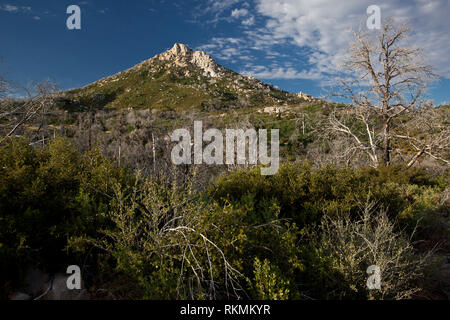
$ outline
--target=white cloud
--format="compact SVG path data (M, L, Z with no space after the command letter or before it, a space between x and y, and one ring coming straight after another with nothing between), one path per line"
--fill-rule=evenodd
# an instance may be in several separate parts
M228 61L243 60L248 60L251 58L247 54L248 54L248 50L244 48L245 44L244 39L230 37L226 38L222 37L216 37L211 39L209 43L201 46L196 49L205 51L210 54L213 54L215 58L217 58Z
M250 11L244 8L240 8L242 9L235 9L231 11L231 18L236 19L242 19L242 25L247 26L253 26L255 23L255 17L248 12Z
M218 14L222 13L223 12L236 4L240 2L240 0L223 0L219 1L215 0L208 0L207 5L205 9L206 12L212 12Z
M0 11L13 12L13 13L22 12L29 12L31 11L31 7L27 6L19 6L8 4L3 4L5 5L0 5Z
M244 9L236 9L232 10L231 15L234 18L239 18L247 16L249 13L249 11L248 10L243 8Z
M313 71L309 71L303 70L304 71L299 71L291 67L287 67L279 66L269 67L258 65L250 65L250 63L247 67L240 71L241 74L251 76L262 79L300 79L321 80L321 74Z
M366 10L368 6L373 4L373 0L350 0L337 2L333 0L259 0L257 8L258 13L267 18L266 28L271 36L275 38L292 40L298 47L306 47L312 50L313 54L310 58L310 63L314 64L317 71L324 73L336 71L340 64L341 59L351 39L350 28L356 29L367 20ZM447 58L450 51L450 21L447 16L450 11L450 2L434 0L386 0L378 2L383 18L394 18L396 22L404 22L409 21L416 33L411 40L413 45L424 48L427 57L432 65L445 77L450 77L450 65Z
M447 15L450 10L450 1L430 0L378 0L376 4L371 0L348 0L344 1L328 0L255 0L256 7L240 5L242 9L233 10L231 16L242 18L240 22L247 28L236 42L224 41L211 41L210 53L216 56L220 55L231 61L240 59L241 52L254 50L266 55L268 59L278 59L279 67L262 69L248 67L244 70L262 78L272 78L276 76L285 79L296 77L315 78L320 74L324 78L337 72L352 36L350 30L365 24L368 17L366 11L369 5L377 4L381 9L382 18L394 18L397 23L409 22L415 32L409 44L423 48L426 57L442 77L450 78L450 65L448 57L450 50L450 20ZM288 65L289 60L296 57L302 58L302 65L297 64L297 70ZM228 9L237 3L234 0L226 0L219 7ZM256 24L256 17L258 22L265 21L263 26L249 28ZM229 48L234 48L225 55L220 53ZM237 54L233 57L232 52Z
M255 18L252 16L242 21L242 24L246 26L251 26L255 24Z
M1 5L1 10L9 12L14 12L19 10L19 7L12 5L6 4L2 6Z

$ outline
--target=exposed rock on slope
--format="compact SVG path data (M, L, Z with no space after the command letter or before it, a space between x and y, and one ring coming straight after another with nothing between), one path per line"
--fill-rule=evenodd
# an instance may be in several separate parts
M320 101L320 99L316 98L311 95L301 92L300 92L296 95L300 98L305 100L309 102L318 101Z
M172 61L176 65L180 67L187 67L190 65L194 65L204 71L203 76L215 78L220 76L224 74L225 69L221 66L216 63L209 55L202 51L194 51L188 48L186 45L176 43L172 49L165 52L153 58L154 59L158 59L162 61Z
M203 51L193 51L185 45L177 43L169 50L143 62L125 71L98 81L83 88L68 92L69 107L84 110L89 107L100 108L106 107L117 108L176 110L191 108L201 109L206 111L223 110L246 107L264 107L300 103L306 100L295 94L283 91L278 88L262 82L252 77L243 76L220 65Z

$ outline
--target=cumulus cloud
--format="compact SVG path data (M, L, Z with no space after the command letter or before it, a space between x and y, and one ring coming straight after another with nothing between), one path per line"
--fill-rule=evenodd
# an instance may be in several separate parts
M333 73L338 69L344 52L351 40L351 28L356 29L367 19L366 10L368 6L373 4L373 0L350 0L338 3L332 0L259 0L257 7L258 13L268 18L266 28L273 37L292 40L297 46L310 48L313 53L310 58L310 63L315 65L317 71L323 73ZM450 77L450 65L447 57L450 50L450 23L447 16L450 8L450 1L428 0L390 0L388 1L378 1L383 18L394 18L397 23L409 22L415 31L411 44L425 49L425 54L431 64L445 77Z
M258 65L244 69L255 76L272 79L276 76L286 80L295 77L311 79L320 75L324 78L337 72L352 36L350 31L365 25L368 16L366 11L369 5L377 4L381 9L382 18L392 18L398 23L408 22L415 32L409 44L424 49L424 55L442 77L450 78L450 64L447 59L450 51L450 21L447 16L450 11L450 1L432 0L380 0L375 3L371 0L348 0L344 1L326 0L254 0L254 6L242 6L231 11L231 16L235 18L240 17L240 23L248 28L238 42L210 42L212 54L231 48L228 52L237 52L235 57L230 54L225 57L229 60L239 59L240 52L247 50L257 50L271 58L287 56L279 61L280 67L260 69ZM287 66L289 59L300 56L304 57L303 66L296 65L298 70ZM226 0L220 7L229 9L237 3L232 0ZM257 17L258 24L254 23Z

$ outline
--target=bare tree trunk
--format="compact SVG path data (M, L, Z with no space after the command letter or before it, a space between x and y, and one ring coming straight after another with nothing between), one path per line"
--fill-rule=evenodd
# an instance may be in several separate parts
M383 132L383 161L385 166L389 166L390 164L390 121L388 117L385 117L384 121Z
M424 154L425 150L420 150L420 151L416 153L408 163L407 166L408 168L412 167L419 158Z
M305 134L305 115L306 114L302 113L302 132L304 136Z
M156 150L154 134L152 132L152 143L153 159L153 169L155 173L156 171Z

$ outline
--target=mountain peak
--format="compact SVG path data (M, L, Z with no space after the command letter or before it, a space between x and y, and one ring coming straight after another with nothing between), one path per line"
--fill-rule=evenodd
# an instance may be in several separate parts
M155 59L172 63L179 67L187 67L193 65L199 68L203 71L203 75L205 76L214 78L222 75L225 69L214 61L212 58L203 51L194 51L188 47L184 44L179 43L175 43L173 48L161 54L156 56Z
M175 43L173 47L170 51L172 54L177 55L185 55L192 52L192 50L184 44L180 43Z
M181 43L175 43L172 48L140 63L124 71L97 81L85 87L70 92L73 104L80 108L84 108L80 101L91 100L93 105L100 108L106 107L115 108L142 108L169 110L185 110L191 108L197 108L204 111L227 110L246 107L270 107L303 102L300 97L264 83L252 77L243 76L218 64L208 55L204 51L194 50Z

